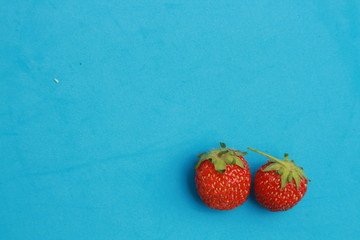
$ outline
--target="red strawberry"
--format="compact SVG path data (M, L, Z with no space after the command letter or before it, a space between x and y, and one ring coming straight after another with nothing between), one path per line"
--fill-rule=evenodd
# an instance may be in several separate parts
M196 170L196 175L195 179L198 192L203 202L210 208L221 210L229 210L241 205L246 201L250 191L251 175L248 163L243 157L246 153L226 147L225 143L220 143L222 148L213 150L199 155L200 159L195 168Z
M303 169L295 164L293 160L288 160L288 154L285 154L284 160L281 160L251 148L248 149L268 157L270 158L268 163L262 166L257 172L255 176L254 187L256 200L264 207L271 211L286 211L293 207L302 199L306 192L309 179L305 175Z

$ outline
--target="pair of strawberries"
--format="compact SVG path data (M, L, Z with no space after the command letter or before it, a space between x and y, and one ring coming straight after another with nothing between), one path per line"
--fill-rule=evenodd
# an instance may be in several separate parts
M220 210L230 210L243 204L247 199L250 193L251 181L251 175L249 165L243 156L248 153L228 148L224 143L220 143L221 148L217 149L198 155L200 159L195 167L196 171L196 186L201 199L208 207ZM303 169L295 164L293 160L288 160L288 154L285 154L284 160L281 160L251 148L247 149L269 157L268 163L263 165L257 172L255 176L254 189L256 199L262 206L271 211L285 211L296 205L303 197L306 192L309 179L305 175Z

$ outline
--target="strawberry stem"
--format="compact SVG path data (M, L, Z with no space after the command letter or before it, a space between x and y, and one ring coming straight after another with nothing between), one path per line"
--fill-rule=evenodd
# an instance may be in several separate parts
M272 156L257 150L253 149L249 147L247 147L248 149L255 152L268 157L271 159L272 159L278 163L282 165L285 165L283 161Z

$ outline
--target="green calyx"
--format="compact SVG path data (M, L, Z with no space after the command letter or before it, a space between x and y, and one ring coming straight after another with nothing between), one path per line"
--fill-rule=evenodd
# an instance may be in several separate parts
M227 163L229 165L237 165L241 167L241 168L245 168L244 162L239 158L239 156L243 156L247 154L246 152L242 152L238 150L230 149L232 148L227 148L225 144L224 143L220 143L221 148L217 149L204 153L198 155L199 159L198 163L196 164L195 169L197 169L203 161L208 160L214 164L215 170L219 172L220 173L225 173Z
M286 152L284 155L284 160L281 160L267 154L251 148L247 148L250 150L265 156L269 157L269 160L268 160L270 164L264 169L261 171L267 172L272 171L276 171L277 174L281 175L281 189L282 189L289 183L293 181L294 181L297 188L299 190L301 178L310 181L306 176L303 170L303 168L296 165L293 160L289 160L289 156Z

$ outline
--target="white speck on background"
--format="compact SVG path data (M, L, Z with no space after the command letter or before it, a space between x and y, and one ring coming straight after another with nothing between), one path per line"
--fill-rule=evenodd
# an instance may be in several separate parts
M59 83L59 80L56 78L54 78L55 83Z

